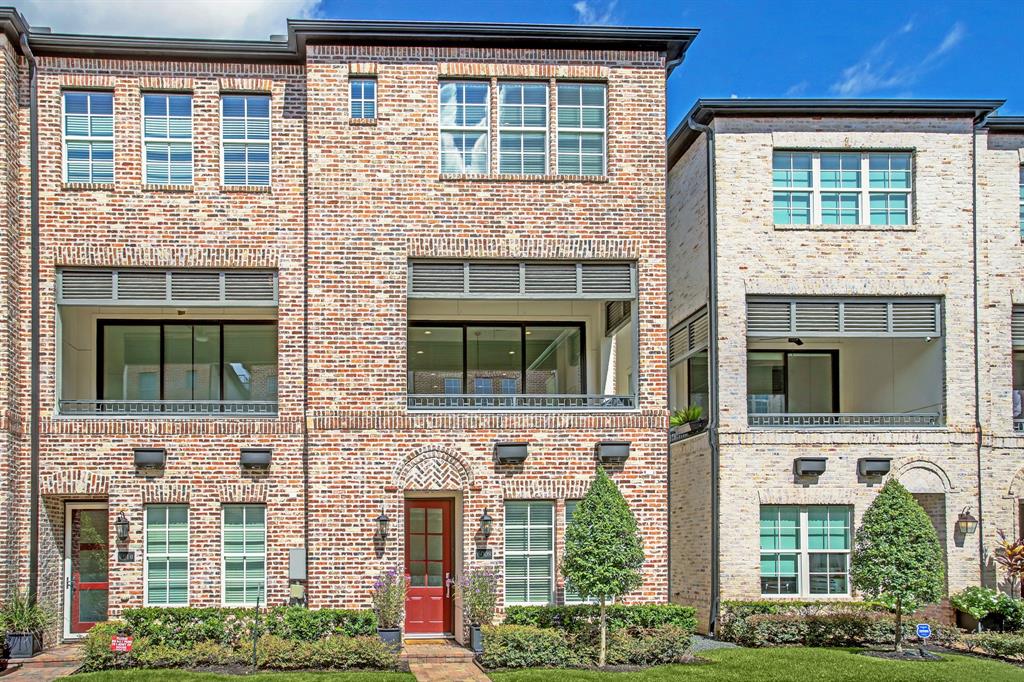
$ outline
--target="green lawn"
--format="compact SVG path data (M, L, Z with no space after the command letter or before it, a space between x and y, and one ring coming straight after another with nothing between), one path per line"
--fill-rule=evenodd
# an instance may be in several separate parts
M944 656L941 662L897 662L857 655L854 650L802 648L772 648L768 649L721 649L700 653L701 657L713 661L707 664L656 667L640 673L603 673L586 671L538 669L492 674L494 682L530 682L553 681L562 682L612 680L619 682L654 682L684 680L719 682L885 682L996 682L1024 681L1024 669L1005 663L962 656Z
M406 673L358 672L330 673L264 673L248 676L224 675L208 673L193 673L174 670L126 670L98 672L76 675L66 679L75 682L248 682L415 682L414 676Z

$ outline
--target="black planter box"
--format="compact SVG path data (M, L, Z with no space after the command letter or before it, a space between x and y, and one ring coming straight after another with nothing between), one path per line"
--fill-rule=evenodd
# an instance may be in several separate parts
M8 633L6 636L6 644L7 654L10 659L18 659L31 658L42 651L42 637L41 633Z
M402 641L402 633L400 628L378 628L378 634L381 640L392 647L397 651L401 647Z
M480 655L484 652L481 626L477 625L469 625L470 637L470 647L474 654Z

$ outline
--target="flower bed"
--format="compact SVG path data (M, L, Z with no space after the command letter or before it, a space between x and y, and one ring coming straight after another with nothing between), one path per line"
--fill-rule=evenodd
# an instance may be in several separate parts
M281 670L310 669L363 669L394 670L398 663L397 655L376 636L376 617L369 611L332 609L310 610L300 607L275 607L256 615L253 609L207 608L146 608L125 610L122 621L99 624L92 629L86 639L84 669L89 671L116 668L151 668L228 666L252 666L254 653L253 640L256 636L255 657L259 668ZM117 634L131 635L134 639L131 653L117 654L110 651L111 637Z

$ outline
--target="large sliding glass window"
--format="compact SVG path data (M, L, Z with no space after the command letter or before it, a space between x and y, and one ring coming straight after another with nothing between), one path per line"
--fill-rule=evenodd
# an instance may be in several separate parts
M526 394L582 394L585 389L583 360L584 334L583 324L497 323L490 325L451 323L414 323L408 329L408 389L411 394L452 394L503 395Z
M833 351L749 351L748 356L748 411L752 414L781 414L785 413L816 414L838 412L838 354Z
M206 401L231 400L273 401L277 399L277 324L272 322L226 323L217 322L145 323L113 321L100 321L101 346L98 394L105 400L142 400Z
M701 351L686 359L687 391L687 406L700 406L703 410L703 414L708 415L709 391L709 378L708 355L707 351Z

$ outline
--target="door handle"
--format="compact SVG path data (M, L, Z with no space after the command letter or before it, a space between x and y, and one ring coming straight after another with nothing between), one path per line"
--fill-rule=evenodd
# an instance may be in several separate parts
M445 577L446 591L445 598L450 598L451 594L451 586L450 573L446 572Z

